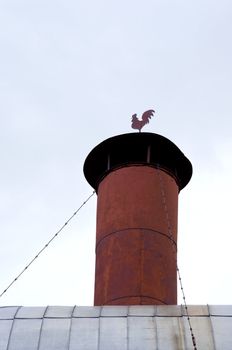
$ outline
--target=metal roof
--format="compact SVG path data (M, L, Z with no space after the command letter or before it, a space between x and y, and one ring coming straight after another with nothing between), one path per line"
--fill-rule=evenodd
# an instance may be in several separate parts
M183 306L112 306L94 307L60 306L38 307L20 307L16 306L6 307L0 307L0 350L118 350L188 350L193 349L185 310ZM204 306L188 306L193 331L196 339L198 350L232 350L232 306L202 305Z

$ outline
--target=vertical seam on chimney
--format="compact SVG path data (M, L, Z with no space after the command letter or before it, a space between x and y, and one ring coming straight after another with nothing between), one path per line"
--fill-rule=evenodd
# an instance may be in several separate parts
M151 147L152 146L148 145L147 152L147 163L150 163L151 159Z
M111 170L110 169L110 162L111 164L110 159L110 154L108 154L107 157L107 171Z
M143 230L140 235L140 286L139 291L140 299L140 303L141 305L143 301L142 299L143 293L143 289L144 273L143 274L144 266L144 235Z

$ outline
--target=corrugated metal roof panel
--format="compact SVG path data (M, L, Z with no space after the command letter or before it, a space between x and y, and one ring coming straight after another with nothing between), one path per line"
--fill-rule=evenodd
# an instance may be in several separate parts
M154 305L132 305L134 306L129 306L128 315L131 316L154 316L156 313L156 306Z
M13 321L13 325L12 332L10 338L9 345L7 349L8 350L37 350L40 336L40 332L41 328L42 320L38 319L16 319Z
M215 316L232 316L232 305L209 305L209 311L210 315Z
M44 317L46 309L46 307L20 307L18 311L15 316L15 318L30 319L41 319Z
M15 316L20 307L18 306L12 306L8 307L0 307L0 320L5 319L14 319Z
M72 315L74 308L73 306L51 306L47 307L44 317L47 318L70 318Z
M69 343L70 327L71 323L71 319L59 318L58 319L52 318L51 319L45 318L43 321L42 330L40 340L40 345L39 349L42 350L64 350L68 349Z
M189 326L183 308L179 306L141 306L70 307L50 307L46 308L30 307L0 307L0 350L89 350L149 350L153 349L160 350L193 350ZM196 340L198 350L232 350L232 323L231 306L209 306L210 313L206 312L208 306L190 306L189 310L191 323ZM219 314L214 316L209 314L213 312Z
M13 320L1 320L0 323L0 350L5 350L7 349L7 345L10 338L10 334L13 322Z
M128 306L103 306L101 310L101 316L104 317L126 317L128 314Z
M158 305L157 308L156 312L156 316L161 316L174 317L181 316L182 314L182 309L181 305Z
M184 339L184 334L182 326L182 318L172 317L156 317L155 322L156 322L157 340L157 349L160 350L174 349L177 350L185 350Z
M214 344L214 337L212 331L212 327L210 317L205 317L199 316L201 317L191 317L191 325L193 329L195 338L197 345L197 349L200 350L213 350L215 349ZM193 348L187 317L183 317L182 319L183 333L185 345L185 349L192 350Z
M127 350L127 322L126 318L122 317L116 317L106 318L102 317L100 318L99 337L99 349L116 350Z
M232 317L218 317L212 316L214 317L211 317L212 322L212 326L215 342L216 349L220 350L229 349L227 350L232 349Z
M99 317L101 313L101 307L99 306L80 306L75 308L73 312L73 317L84 317L82 318L89 317Z
M157 349L157 340L154 319L154 317L128 317L128 345L127 349L129 350L140 349L152 350Z
M92 350L97 350L99 349L98 345L99 337L99 318L75 318L72 320L72 324L70 338L70 346L69 350L85 349Z
M188 308L188 314L192 316L209 316L209 310L208 305L189 305ZM187 315L186 310L183 304L182 307L182 315Z

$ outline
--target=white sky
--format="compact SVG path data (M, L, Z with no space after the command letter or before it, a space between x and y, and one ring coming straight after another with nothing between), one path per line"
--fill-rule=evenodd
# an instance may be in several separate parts
M194 172L192 180L179 196L179 264L188 304L232 304L231 242L231 228L232 120L232 40L232 0L180 0L106 1L68 0L0 0L0 133L1 170L0 175L0 293L25 266L92 192L84 177L82 169L85 158L93 147L108 137L133 131L130 127L130 115L152 108L156 109L156 116L144 130L161 134L171 139L193 163ZM92 199L46 251L0 300L0 305L93 305L95 225L96 198Z

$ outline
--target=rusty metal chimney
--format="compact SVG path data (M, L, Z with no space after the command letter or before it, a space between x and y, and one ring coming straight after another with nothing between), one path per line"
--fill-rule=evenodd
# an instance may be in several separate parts
M84 173L87 180L98 193L97 212L95 286L94 305L177 304L177 282L176 259L178 194L180 190L186 186L192 175L192 167L190 162L173 142L162 136L152 133L129 133L110 138L97 145L87 156L84 166Z

